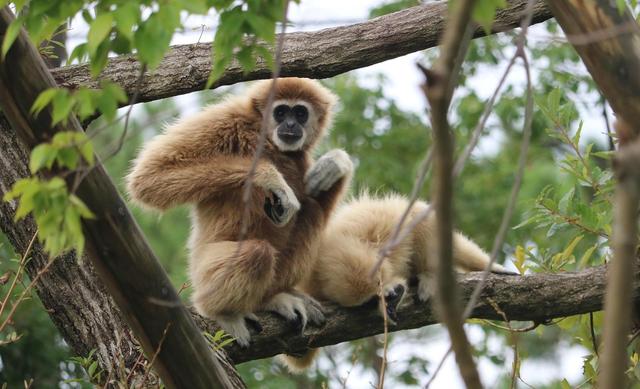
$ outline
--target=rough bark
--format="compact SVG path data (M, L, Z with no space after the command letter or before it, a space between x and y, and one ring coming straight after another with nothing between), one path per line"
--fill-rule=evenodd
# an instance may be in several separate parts
M502 321L503 317L491 306L490 299L504 312L509 320L520 321L532 321L544 323L552 319L602 310L606 281L606 266L598 266L581 271L552 274L539 274L524 276L490 275L470 317ZM271 314L265 313L258 315L263 328L262 333L254 335L249 349L243 350L232 344L225 348L235 363L273 356L281 353L300 354L309 347L321 347L383 333L383 321L377 309L363 307L347 308L326 304L327 322L322 328L308 327L303 335L295 334L285 321ZM418 328L438 323L437 316L430 303L419 302L415 297L415 289L411 288L410 293L403 301L398 309L399 322L397 326L390 326L390 331ZM482 273L476 272L458 276L458 285L463 303L468 301L476 285L481 282ZM199 327L213 333L217 328L214 323L194 314ZM636 271L634 278L635 302L640 304L640 275Z
M212 388L228 388L234 385L204 339L148 245L102 166L98 161L95 167L90 171L78 186L76 193L96 215L96 220L83 220L83 230L87 243L87 255L99 275L148 356L156 355L154 368L167 387ZM36 116L30 114L30 109L37 96L44 90L56 85L34 46L30 42L25 32L21 32L4 59L0 60L0 104L5 115L18 138L29 148L49 139L57 132L70 130L83 131L76 118L72 116L66 125L51 126L51 109L47 108ZM4 34L14 18L9 8L5 6L0 12L0 36Z
M102 283L98 281L94 269L86 258L79 262L74 253L59 256L35 286L39 298L63 337L71 347L76 355L87 355L93 348L101 367L110 371L115 361L122 360L127 367L132 367L138 354L134 346L129 332L113 302ZM17 180L29 176L28 163L29 151L19 139L4 117L0 114L0 193L5 194ZM32 217L28 217L18 222L14 222L16 202L0 202L0 227L18 253L24 253L36 229L35 223ZM31 251L31 260L27 262L26 269L31 279L47 264L49 257L44 252L41 245L36 242ZM112 375L114 379L126 379L120 376L118 371L114 371Z
M418 51L436 46L445 25L446 13L446 2L442 1L414 7L362 23L310 32L287 33L282 54L281 75L317 78L326 78ZM145 102L201 90L205 87L211 66L211 43L180 45L172 47L156 70L146 72L137 102ZM109 79L121 85L129 96L133 96L139 74L140 65L132 54L109 59L108 64L99 79ZM84 85L94 88L98 87L98 80L91 79L87 65L75 65L52 70L56 83L71 89ZM245 74L238 62L233 62L213 86L229 85L234 83L271 77L271 69L261 60L253 70ZM526 7L527 0L510 0L508 8L498 11L492 32L500 32L518 27ZM533 13L533 24L550 19L551 15L544 1L536 1ZM474 37L485 36L485 31L479 28L475 32Z

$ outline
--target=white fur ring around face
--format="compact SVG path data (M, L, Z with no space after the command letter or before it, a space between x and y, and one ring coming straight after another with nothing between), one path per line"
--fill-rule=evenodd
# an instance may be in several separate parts
M328 190L340 179L353 171L353 165L348 155L345 151L339 149L335 149L328 152L317 160L311 167L305 176L305 190L308 195L317 196L320 192Z

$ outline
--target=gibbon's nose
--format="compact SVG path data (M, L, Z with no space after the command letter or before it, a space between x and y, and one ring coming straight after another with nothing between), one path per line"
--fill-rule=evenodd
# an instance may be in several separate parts
M295 120L290 118L285 121L286 128L289 130L293 130L296 127L297 123Z

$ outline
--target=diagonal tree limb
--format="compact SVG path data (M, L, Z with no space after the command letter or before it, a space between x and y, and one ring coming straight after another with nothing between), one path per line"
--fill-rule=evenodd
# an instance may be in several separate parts
M361 23L311 32L298 32L286 34L282 56L281 75L315 78L326 78L381 62L424 49L435 47L444 28L446 16L446 1L421 5ZM188 93L204 89L211 67L211 43L180 45L172 47L157 69L147 72L137 101L144 102ZM108 64L99 79L109 79L121 85L129 97L134 95L137 79L140 72L140 65L132 54L108 59ZM99 81L91 79L87 65L72 65L53 70L52 73L58 85L73 89L82 85L94 88L99 87ZM221 77L213 86L229 85L243 81L271 78L271 70L264 61L258 61L255 69L245 74L236 60L229 66ZM510 30L519 26L526 7L526 0L510 0L508 8L498 11L492 33ZM537 0L533 12L533 23L538 23L550 18L551 14L543 1ZM473 37L485 36L484 30L477 28Z

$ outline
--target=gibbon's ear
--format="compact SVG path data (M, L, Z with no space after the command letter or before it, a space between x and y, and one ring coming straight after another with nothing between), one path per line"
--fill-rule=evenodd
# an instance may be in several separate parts
M254 97L252 97L251 100L251 105L253 109L257 115L262 116L263 111L264 107L263 101L261 99Z

